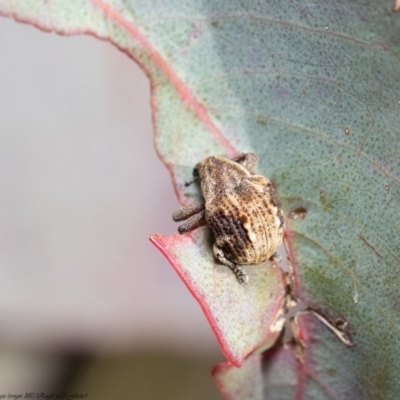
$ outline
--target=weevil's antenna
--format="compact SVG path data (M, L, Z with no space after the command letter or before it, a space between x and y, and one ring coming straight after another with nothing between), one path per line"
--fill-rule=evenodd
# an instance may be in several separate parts
M196 181L199 177L197 176L195 177L191 180L192 181L187 182L184 184L186 188L187 187L189 186Z

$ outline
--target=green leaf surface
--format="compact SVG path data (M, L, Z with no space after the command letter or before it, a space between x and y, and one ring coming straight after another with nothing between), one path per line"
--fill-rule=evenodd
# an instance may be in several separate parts
M348 353L353 354L358 350L354 347L349 348L344 346L336 347L336 339L332 332L328 331L325 326L310 315L300 315L297 320L302 331L309 335L301 337L307 347L304 362L299 361L290 347L277 345L267 352L262 353L262 348L250 355L239 370L227 362L215 366L212 373L218 387L226 400L271 400L294 399L314 399L318 400L341 399L357 399L380 398L379 384L381 377L376 375L374 385L376 389L371 390L371 386L362 381L355 381L351 379L354 375L354 366L352 362L342 364L340 369L333 369L331 359L333 355L346 358Z
M286 398L396 399L400 390L400 296L400 237L399 232L400 184L400 14L390 11L393 4L390 0L327 1L186 1L151 2L129 1L0 1L0 12L34 24L42 28L68 34L86 32L110 40L138 61L151 77L157 150L172 174L177 192L182 202L199 201L199 194L195 187L186 190L182 183L190 177L193 165L206 156L216 154L232 155L244 151L254 151L260 158L258 170L276 183L287 216L296 215L290 211L302 207L305 218L288 219L288 234L300 297L341 313L349 322L356 347L348 349L320 324L307 317L301 325L302 335L307 338L306 361L296 379L297 388ZM314 388L324 387L324 396ZM267 396L270 384L263 393Z

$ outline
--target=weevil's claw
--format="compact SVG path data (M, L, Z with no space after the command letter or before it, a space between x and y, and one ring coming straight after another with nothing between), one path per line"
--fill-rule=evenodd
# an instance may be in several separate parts
M282 261L282 257L276 252L270 257L270 261L275 262L280 262Z

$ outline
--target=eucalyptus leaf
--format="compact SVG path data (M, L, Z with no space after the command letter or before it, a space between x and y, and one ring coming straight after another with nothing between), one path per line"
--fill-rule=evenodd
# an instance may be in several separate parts
M300 333L307 347L303 364L286 355L288 350L276 350L282 357L257 356L263 369L271 364L296 366L303 372L293 375L288 368L289 381L296 385L293 391L285 391L285 398L398 399L400 366L400 231L400 14L391 9L394 4L390 0L327 1L199 1L178 0L144 2L133 0L126 1L0 0L0 13L63 34L88 33L111 41L141 64L151 79L153 111L157 150L171 173L181 203L199 201L199 189L183 187L196 162L209 155L222 154L229 156L245 151L255 152L261 158L257 170L275 182L287 217L287 232L299 298L339 313L349 322L355 346L349 349L312 316L301 318ZM270 374L257 398L272 398L274 384L281 385L279 374ZM204 230L199 252L212 251ZM256 373L245 376L257 386L263 374ZM291 219L297 209L302 209L301 218ZM202 261L194 256L190 263L196 265ZM279 289L273 303L279 305ZM207 274L212 271L210 258Z

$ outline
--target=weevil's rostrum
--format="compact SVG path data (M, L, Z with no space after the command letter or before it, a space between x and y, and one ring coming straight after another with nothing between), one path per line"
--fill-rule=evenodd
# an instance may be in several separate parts
M282 242L284 226L284 221L281 207L271 182L266 178L253 172L258 159L257 155L250 153L244 153L231 160L221 156L208 157L196 165L193 171L193 179L189 184L199 179L205 203L201 204L183 206L173 214L173 220L178 221L186 221L178 227L179 233L184 234L197 227L207 224L211 227L215 237L215 243L213 249L215 257L223 264L228 266L234 273L240 283L247 283L248 277L238 265L259 264L273 256L277 248Z

